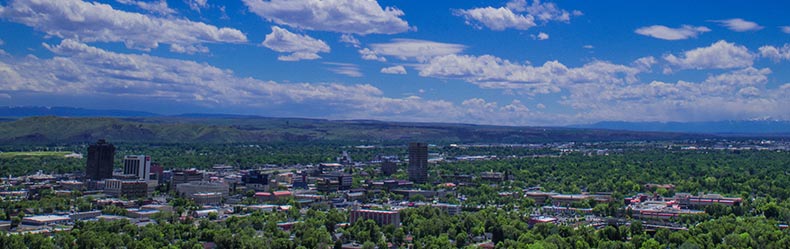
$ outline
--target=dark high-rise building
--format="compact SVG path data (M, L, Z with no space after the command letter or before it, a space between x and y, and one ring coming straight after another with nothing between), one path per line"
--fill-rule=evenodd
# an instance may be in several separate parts
M242 182L245 184L260 184L265 185L269 183L270 177L270 173L263 170L250 170L247 174L243 175L242 176Z
M428 147L426 143L410 143L408 151L409 151L409 163L408 172L409 180L416 183L426 183L428 176L427 172L428 170Z
M395 173L396 173L397 169L397 165L396 162L386 160L382 162L381 169L382 174L386 176L390 176Z
M100 180L112 178L114 163L115 147L111 144L107 143L104 139L100 139L96 143L89 146L88 151L87 164L85 173L87 179L94 180Z

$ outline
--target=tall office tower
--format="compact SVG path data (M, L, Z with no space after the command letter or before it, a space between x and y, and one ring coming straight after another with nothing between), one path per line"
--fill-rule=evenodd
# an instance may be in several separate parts
M134 175L140 180L149 180L149 176L151 171L151 160L149 156L141 155L128 155L124 157L124 163L123 174L128 175Z
M97 143L93 144L88 147L88 153L86 169L86 178L90 180L101 180L109 178L112 178L112 174L114 166L114 162L115 148L112 144L108 144L104 139L99 139Z
M410 143L408 151L409 151L409 163L408 172L409 180L415 183L426 183L428 176L428 148L427 144L423 143Z

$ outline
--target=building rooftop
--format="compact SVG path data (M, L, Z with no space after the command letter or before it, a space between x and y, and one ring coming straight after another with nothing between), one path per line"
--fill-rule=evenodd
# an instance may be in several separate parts
M49 222L66 221L70 220L71 219L67 216L53 215L39 215L35 216L32 216L24 217L23 220L38 222L45 223Z
M380 210L362 209L353 210L353 211L360 212L374 213L391 214L397 214L398 212L399 211L387 210Z

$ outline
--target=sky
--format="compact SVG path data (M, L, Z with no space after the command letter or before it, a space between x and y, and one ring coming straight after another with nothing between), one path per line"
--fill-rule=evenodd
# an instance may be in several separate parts
M0 0L0 106L59 106L146 111L163 114L196 113L244 114L277 117L294 117L542 126L555 126L612 121L651 122L687 122L733 120L790 120L790 22L788 1L572 1L347 0L119 0L97 1L65 0Z

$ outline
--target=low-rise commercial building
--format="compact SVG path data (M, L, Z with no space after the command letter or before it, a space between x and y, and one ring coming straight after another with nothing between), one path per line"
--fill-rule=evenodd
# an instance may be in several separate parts
M330 178L320 178L316 180L316 190L320 192L326 193L335 192L339 190L340 186L340 182L334 179Z
M397 189L392 191L394 193L402 195L407 198L410 199L414 198L419 195L423 196L424 198L428 199L436 197L445 196L449 194L451 194L451 195L455 193L454 191L442 190L433 191L433 190L406 189Z
M160 212L159 210L139 209L127 209L127 216L133 218L149 218L154 215Z
M737 206L741 204L742 200L741 198L736 198L724 197L718 194L708 194L700 196L693 196L689 194L681 193L677 193L674 198L681 207L688 208L693 208L702 207L714 204L720 204L730 206Z
M84 190L86 185L82 182L74 180L66 180L64 181L58 181L59 189L72 191L77 190Z
M97 210L93 210L95 211L78 212L70 214L69 217L72 221L83 220L96 218L101 215L101 211Z
M388 179L388 180L379 181L375 181L371 183L371 187L375 189L379 189L384 190L391 191L395 189L407 189L412 187L413 186L413 182L405 180Z
M37 215L35 216L30 216L22 218L22 224L27 225L40 226L45 225L49 225L65 223L72 220L67 216L53 215Z
M578 215L586 215L594 213L592 208L578 208L558 206L543 206L541 209L543 213L552 214Z
M149 185L147 181L141 180L129 180L111 179L107 179L103 182L105 183L104 192L109 195L113 196L118 197L124 196L128 198L136 198L145 197L148 195Z
M173 207L169 205L153 204L148 204L140 207L141 210L158 210L162 212L171 212L173 211Z
M531 216L528 222L528 224L532 226L533 225L543 223L555 223L559 220L557 218L546 216Z
M192 213L192 216L195 218L204 218L208 217L211 213L221 214L219 210L217 209L205 209L203 210L197 210Z
M172 187L176 187L181 184L185 183L194 182L198 182L203 181L203 172L195 169L189 169L187 170L177 170L171 172L171 179Z
M550 195L552 204L556 206L570 206L576 203L592 200L598 203L607 203L612 202L611 195L603 194L576 194L570 195L562 194Z
M399 212L395 211L374 210L362 209L358 209L356 210L352 210L349 214L349 222L353 224L358 220L363 219L367 219L374 220L379 226L392 225L396 227L400 226L400 216Z
M351 174L339 173L333 173L324 175L324 179L329 179L329 181L337 181L338 184L337 189L340 190L347 190L351 189L353 182L353 177Z
M537 191L529 191L525 193L526 197L534 200L536 204L541 205L546 203L546 199L547 201L551 196L556 195L556 193Z
M293 196L292 192L288 191L275 191L273 192L259 192L255 194L255 197L261 201L275 201Z
M685 215L701 215L706 213L700 210L694 210L682 208L676 201L645 201L643 202L634 202L626 207L626 209L631 215L631 217L639 219L658 219L663 220L675 218Z
M491 171L489 172L482 172L480 175L480 179L484 181L493 182L500 182L505 180L505 174L501 172L495 172Z
M195 193L190 196L192 200L194 200L197 205L217 205L222 203L223 201L223 197L224 197L222 193L214 192L201 192L199 193Z
M176 190L179 196L191 198L197 193L220 193L222 197L227 197L229 193L229 186L223 182L212 182L200 181L198 182L191 182L179 184L177 185Z

